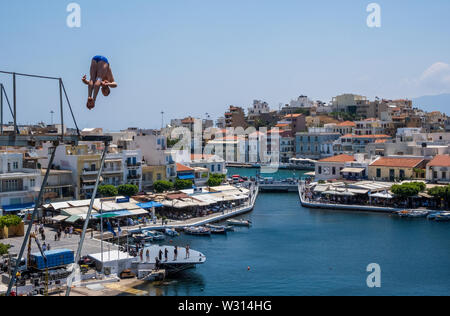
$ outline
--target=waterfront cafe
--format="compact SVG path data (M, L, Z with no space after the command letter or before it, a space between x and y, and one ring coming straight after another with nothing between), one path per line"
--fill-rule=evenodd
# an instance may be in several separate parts
M388 191L392 188L392 183L369 181L360 181L362 182L350 183L341 182L329 183L323 183L314 185L312 189L309 193L309 198L319 201L328 202L339 202L349 204L365 204L380 203L380 201L385 205L394 198L393 194Z
M194 189L187 190L183 190L178 193L168 194L166 196L163 200L159 202L163 207L157 209L159 217L163 217L175 220L184 220L196 217L201 217L216 213L221 213L243 205L249 198L249 190L245 188L238 188L227 185L213 188L205 188L197 193Z
M149 217L150 213L145 209L139 206L137 201L127 198L119 197L112 200L105 201L101 199L95 199L91 215L93 222L99 221L101 217L105 218L105 214L110 219L125 225L129 224L129 219L133 219L137 220ZM90 200L79 200L77 201L61 202L48 204L43 206L44 214L51 214L52 216L48 220L58 226L81 226L86 219L90 204Z

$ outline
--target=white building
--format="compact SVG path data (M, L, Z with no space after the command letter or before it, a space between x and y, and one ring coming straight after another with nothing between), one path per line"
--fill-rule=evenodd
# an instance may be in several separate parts
M253 107L249 108L248 111L248 116L258 116L262 114L265 114L270 113L270 108L267 102L264 102L260 100L254 100L253 105Z
M36 201L42 182L41 170L36 168L33 169L24 167L23 153L9 153L5 152L0 154L0 205L5 212L10 211L17 211L24 208L31 207Z
M314 106L314 102L307 97L307 96L302 95L298 97L297 100L291 100L290 105L291 108L310 108Z

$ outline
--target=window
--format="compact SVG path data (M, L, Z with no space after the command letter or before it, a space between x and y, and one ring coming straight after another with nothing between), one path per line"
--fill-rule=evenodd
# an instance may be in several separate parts
M318 173L321 174L322 174L322 168L320 165L318 168Z
M435 170L433 173L433 178L436 179L438 178L438 174Z
M215 172L215 165L211 165L211 172Z
M161 181L162 180L162 176L161 173L158 173L157 176L157 181Z
M335 175L336 175L336 167L333 167L332 170L332 174Z
M381 178L381 169L377 169L376 172L376 176L377 178Z
M13 169L15 170L19 168L19 163L17 162L13 162Z
M30 179L30 187L33 188L36 186L36 180L34 179Z
M442 179L446 179L447 177L447 173L446 172L442 172Z
M405 177L405 171L404 170L400 170L399 176L400 174L400 179L404 179Z
M220 173L222 170L221 169L221 165L219 164L217 167L217 169Z

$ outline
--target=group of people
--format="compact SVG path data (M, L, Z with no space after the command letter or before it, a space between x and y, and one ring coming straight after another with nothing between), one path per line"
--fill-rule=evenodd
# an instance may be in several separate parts
M158 257L155 258L155 261L158 268L162 262L169 262L169 251L166 247L163 252L162 248L159 250ZM176 246L174 248L174 257L173 261L177 261L178 260L179 248L180 247ZM185 251L186 255L185 259L189 259L190 257L190 245L185 246ZM148 248L145 253L146 261L147 262L151 261L150 260L150 251ZM144 260L144 249L141 249L139 253L141 262L145 261ZM164 257L164 261L163 261L163 257Z

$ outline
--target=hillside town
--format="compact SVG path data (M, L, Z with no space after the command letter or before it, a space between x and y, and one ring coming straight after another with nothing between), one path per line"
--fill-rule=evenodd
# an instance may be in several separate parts
M314 168L316 181L341 180L371 180L393 182L404 180L421 180L429 182L446 184L450 182L450 118L439 112L426 113L409 100L396 100L376 99L372 102L362 95L344 94L333 98L330 103L314 101L303 95L276 110L271 109L267 102L256 100L246 112L242 107L230 106L216 122L208 117L204 119L191 117L171 120L167 126L158 130L131 128L117 132L109 132L99 128L87 128L81 131L82 135L109 135L114 140L108 150L101 178L102 185L117 186L128 184L136 186L139 192L151 192L157 182L190 181L192 186L205 187L212 174L226 175L228 166L238 165L251 166L276 165L280 167ZM44 196L45 203L89 199L92 195L104 145L102 142L84 142L76 146L62 145L57 147L53 164L48 166L50 143L35 149L12 147L3 147L0 157L2 162L0 204L4 213L17 212L34 206L46 169L50 167L50 175ZM41 124L33 126L18 126L21 135L32 135L61 133L61 126ZM3 125L3 133L14 132L14 124ZM76 133L73 129L64 127L64 134ZM179 128L188 133L176 133ZM190 132L192 136L186 141L186 135Z

